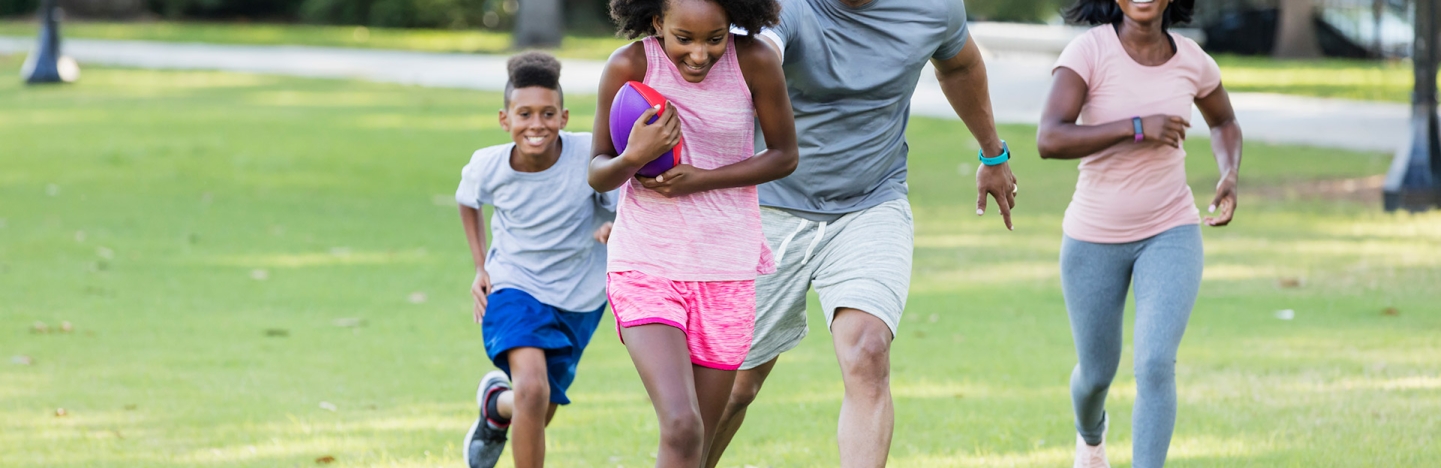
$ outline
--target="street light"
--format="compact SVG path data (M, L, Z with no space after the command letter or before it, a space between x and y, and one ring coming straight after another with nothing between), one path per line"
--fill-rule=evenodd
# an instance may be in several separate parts
M62 70L58 21L56 0L43 0L41 7L42 24L39 37L34 51L27 58L22 68L22 74L27 84L60 83L74 80L75 70Z
M1403 209L1410 211L1422 211L1441 205L1441 167L1441 146L1438 141L1437 88L1437 68L1441 53L1438 49L1437 0L1415 0L1413 56L1414 86L1410 144L1398 151L1387 175L1383 190L1384 208L1388 211Z

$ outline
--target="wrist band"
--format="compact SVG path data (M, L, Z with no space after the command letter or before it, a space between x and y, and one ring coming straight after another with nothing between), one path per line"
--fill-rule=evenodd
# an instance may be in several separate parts
M1134 133L1134 142L1140 142L1144 140L1144 136L1141 117L1136 116L1132 118Z
M986 157L984 154L984 150L978 150L978 157L981 163L987 166L993 166L1002 164L1007 162L1010 157L1008 147L1005 141L1002 139L1002 151L1000 155L993 157Z

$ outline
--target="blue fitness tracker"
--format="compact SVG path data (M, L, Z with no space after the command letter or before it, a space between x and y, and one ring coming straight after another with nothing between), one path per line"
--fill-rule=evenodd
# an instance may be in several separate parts
M1002 151L1000 155L993 157L986 157L983 150L978 150L978 156L981 163L987 166L996 166L1007 162L1010 157L1008 146L1004 140L1002 140Z
M1144 136L1141 117L1135 115L1132 119L1134 134L1134 141L1139 143L1144 140Z

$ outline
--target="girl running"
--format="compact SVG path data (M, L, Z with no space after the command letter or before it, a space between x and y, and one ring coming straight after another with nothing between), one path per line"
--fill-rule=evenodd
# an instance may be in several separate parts
M1098 25L1069 44L1053 69L1054 82L1038 133L1039 153L1047 159L1081 159L1076 191L1064 219L1060 265L1062 285L1079 360L1070 379L1078 437L1075 467L1108 467L1103 442L1109 420L1103 406L1121 356L1124 307L1128 290L1134 283L1136 310L1134 357L1137 392L1132 424L1133 467L1159 468L1165 461L1176 418L1175 366L1177 351L1202 280L1203 253L1199 214L1186 178L1182 145L1193 103L1199 108L1212 132L1211 146L1221 174L1210 209L1218 215L1203 219L1210 226L1226 226L1235 212L1242 137L1216 63L1194 41L1168 31L1169 26L1190 21L1195 0L1079 0L1066 13L1071 22Z
M799 159L793 118L778 55L748 35L732 35L732 26L754 34L777 21L780 7L774 0L611 0L610 11L625 36L643 39L618 49L608 61L600 83L590 175L591 186L602 193L620 187L617 218L610 236L607 287L618 329L654 405L661 431L657 467L701 467L736 374L749 348L754 327L756 276L774 271L774 263L763 238L756 185L784 177L793 171ZM669 99L667 110L655 123L645 124L657 113L650 109L635 122L619 122L615 125L633 125L624 153L617 154L609 135L612 98L627 81L641 81ZM635 176L638 169L674 146L685 135L680 164L653 179ZM758 118L767 150L755 153L754 126Z

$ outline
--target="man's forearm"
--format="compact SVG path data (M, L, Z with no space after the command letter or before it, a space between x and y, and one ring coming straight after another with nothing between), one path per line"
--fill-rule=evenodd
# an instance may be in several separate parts
M951 106L977 140L985 154L989 156L999 155L1001 151L1001 142L997 133L989 95L988 82L984 63L977 60L974 64L962 69L938 72L938 77L942 90Z

